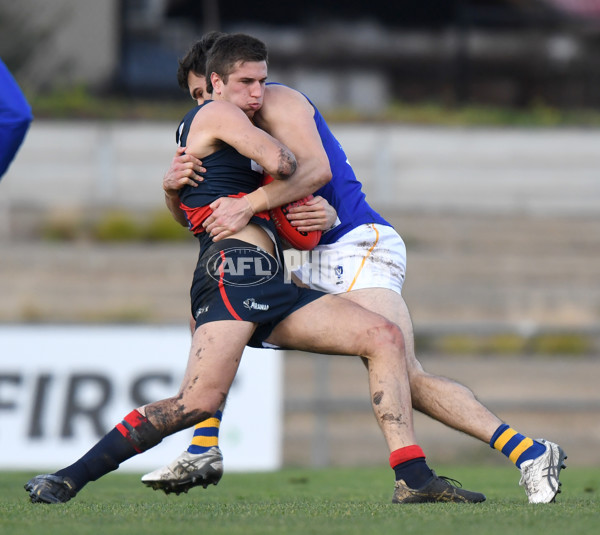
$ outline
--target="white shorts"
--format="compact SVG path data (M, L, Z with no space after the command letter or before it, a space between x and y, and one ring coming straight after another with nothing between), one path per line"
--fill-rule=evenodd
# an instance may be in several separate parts
M405 279L406 261L406 248L401 236L391 227L378 224L364 224L350 231L333 244L321 245L307 253L302 264L291 272L302 282L311 288L332 294L342 293L365 288L383 288L390 289L400 294Z

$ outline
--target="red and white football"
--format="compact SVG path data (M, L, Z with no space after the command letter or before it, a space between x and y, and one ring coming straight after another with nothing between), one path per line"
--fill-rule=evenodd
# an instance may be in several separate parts
M319 242L321 238L322 232L318 230L317 231L303 232L298 231L296 227L292 226L290 222L286 217L289 210L292 206L300 206L313 198L313 194L306 197L283 206L272 209L269 211L271 218L274 222L279 236L284 240L292 247L299 250L312 250ZM270 175L266 175L263 180L263 185L275 180Z

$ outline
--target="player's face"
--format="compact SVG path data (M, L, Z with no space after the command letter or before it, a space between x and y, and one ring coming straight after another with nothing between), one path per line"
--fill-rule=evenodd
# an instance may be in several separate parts
M226 85L219 76L214 73L212 78L214 93L218 97L234 104L244 111L251 118L262 107L264 95L265 85L267 78L267 66L265 61L259 62L250 62L238 63L229 76Z
M188 74L188 79L187 79L190 96L195 100L196 100L198 105L202 105L207 98L209 98L206 87L207 85L205 76L198 75L191 70Z

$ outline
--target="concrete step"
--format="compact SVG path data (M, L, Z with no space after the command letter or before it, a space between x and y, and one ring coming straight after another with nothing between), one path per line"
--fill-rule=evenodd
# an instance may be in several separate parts
M594 218L546 218L491 215L476 217L472 215L401 213L390 217L408 245L408 265L404 294L416 325L454 323L497 322L516 325L540 325L586 328L600 325L600 233ZM169 323L186 321L189 313L189 287L197 256L197 244L191 237L189 242L177 244L132 244L52 243L23 241L3 243L0 261L0 319L4 321L42 320L47 321L116 321L120 319Z
M596 423L600 417L600 395L596 383L600 368L600 360L596 358L577 358L462 356L427 354L418 356L427 372L451 378L469 387L483 404L517 430L534 438L542 437L559 443L567 452L570 465L597 465L600 461L600 435ZM369 399L366 370L358 358L337 356L314 356L290 351L286 357L285 380L286 404L284 462L288 465L345 465L384 464L389 453L374 417ZM432 467L444 463L504 464L507 470L515 470L515 487L520 475L508 460L485 443L451 429L417 412L415 418L415 431Z

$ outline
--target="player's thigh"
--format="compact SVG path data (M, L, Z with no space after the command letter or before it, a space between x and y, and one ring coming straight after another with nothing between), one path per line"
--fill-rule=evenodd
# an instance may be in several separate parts
M211 322L201 325L195 330L192 340L192 344L184 377L179 394L185 401L196 404L200 401L211 404L217 403L216 409L221 404L228 392L239 366L244 348L255 329L255 324L250 322L229 320Z
M331 295L326 295L295 311L279 323L272 332L267 341L278 346L306 351L329 354L361 355L370 355L375 345L382 343L402 345L402 335L395 326L380 315L369 311L350 301Z

